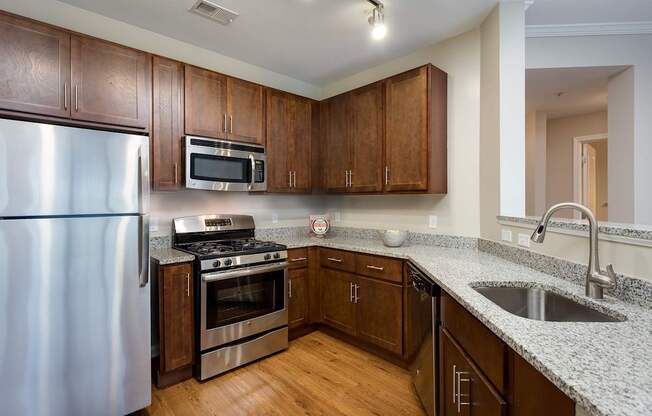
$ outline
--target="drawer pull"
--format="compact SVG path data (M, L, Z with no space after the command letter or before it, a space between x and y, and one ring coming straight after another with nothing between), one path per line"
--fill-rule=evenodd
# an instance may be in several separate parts
M338 263L342 263L344 261L341 259L328 257L327 260Z
M367 265L366 268L369 269L379 271L384 271L384 267L375 266L371 265Z
M292 262L296 262L308 260L307 259L306 257L299 257L301 258L296 258L289 260Z

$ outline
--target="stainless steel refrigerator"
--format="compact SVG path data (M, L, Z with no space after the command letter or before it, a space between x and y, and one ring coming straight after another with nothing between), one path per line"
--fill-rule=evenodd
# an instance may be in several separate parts
M0 120L0 413L10 415L123 415L148 406L151 400L150 373L150 304L148 256L148 138L143 136L9 120Z

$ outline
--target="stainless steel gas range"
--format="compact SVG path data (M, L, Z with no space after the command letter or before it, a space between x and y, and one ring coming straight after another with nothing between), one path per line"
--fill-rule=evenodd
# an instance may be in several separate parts
M288 331L287 254L286 247L272 242L259 241L254 238L255 225L252 216L234 215L206 215L178 218L173 221L173 244L176 248L195 255L196 291L200 296L196 301L196 314L199 318L196 327L197 362L195 374L199 380L204 380L287 348L288 344Z

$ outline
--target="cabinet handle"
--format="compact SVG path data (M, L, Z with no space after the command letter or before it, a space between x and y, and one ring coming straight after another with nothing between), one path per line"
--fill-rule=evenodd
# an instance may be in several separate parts
M384 267L375 266L371 265L367 265L366 268L369 269L379 271L383 271L384 269Z
M292 171L288 171L289 179L288 178L289 182L289 186L291 189L292 185Z
M453 372L452 387L452 391L453 397L452 399L454 405L456 402L456 380L457 376L456 365L453 365Z
M293 187L296 188L296 171L292 171L293 183Z
M291 262L296 262L308 260L307 259L306 257L301 257L299 258L290 259Z
M224 113L224 119L223 130L226 134L227 130L227 115L228 114Z
M76 113L78 110L78 87L79 86L75 85L74 90L75 99L74 106Z
M470 382L470 378L462 378L461 375L468 375L470 372L462 371L456 372L457 384L457 409L458 413L461 413L461 406L466 405L471 405L470 398L470 389L468 394L461 394L461 382ZM468 402L462 402L462 396L468 397Z
M288 283L289 287L288 288L288 297L291 298L292 298L292 280L289 280Z
M175 162L173 166L174 168L174 183L177 184L178 184L178 164L176 163Z
M389 184L389 178L390 170L389 166L386 166L385 169L385 183L386 185Z
M232 115L228 116L230 117L230 133L233 133L233 117Z
M360 298L358 294L358 293L360 286L356 284L354 286L354 303L356 304L359 302Z
M344 261L341 259L333 258L329 257L328 259L327 257L327 260L338 263L342 263Z
M349 170L349 187L352 187L352 170Z
M186 277L187 283L186 294L187 292L187 297L190 297L190 274L188 273Z
M354 285L351 281L350 284L350 303L354 303Z
M64 82L64 110L67 110L68 108L68 91L67 82Z

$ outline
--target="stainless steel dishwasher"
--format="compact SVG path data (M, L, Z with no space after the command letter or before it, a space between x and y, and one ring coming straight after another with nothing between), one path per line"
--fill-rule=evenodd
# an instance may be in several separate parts
M408 263L408 273L411 283L411 287L408 291L407 302L408 306L406 317L407 332L406 345L410 370L414 387L423 406L429 416L435 416L438 412L438 339L440 288L424 273L412 263Z

